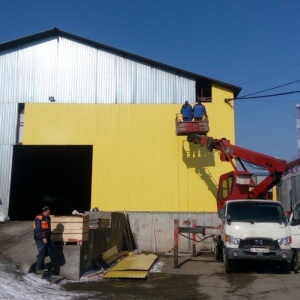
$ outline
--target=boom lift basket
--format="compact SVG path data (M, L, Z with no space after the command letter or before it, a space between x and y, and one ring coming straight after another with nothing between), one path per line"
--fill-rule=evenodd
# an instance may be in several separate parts
M209 131L208 120L192 121L183 121L183 118L181 114L176 114L176 120L175 118L176 128L176 135L179 136L186 136L192 134L206 135Z

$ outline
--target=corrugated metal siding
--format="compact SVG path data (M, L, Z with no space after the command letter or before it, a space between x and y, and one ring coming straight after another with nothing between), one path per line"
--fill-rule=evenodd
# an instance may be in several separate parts
M16 132L17 122L18 104L12 103L0 103L0 198L3 204L4 205L0 205L0 211L6 214L8 210L9 196L11 173L12 159L13 145L16 140Z
M147 277L148 273L148 271L110 271L104 275L104 278L111 278L109 279L116 278L128 278L143 279Z
M57 70L56 84L57 90L53 95L58 103L96 103L96 90L97 68L97 49L78 43L69 40L64 38L60 38L58 43Z
M195 97L195 81L181 77L153 68L152 67L101 51L98 51L98 60L97 103L144 104L161 104L168 103L172 104L181 103L186 99L192 101Z
M133 254L124 258L118 263L115 266L111 268L111 271L115 271L136 270L149 270L155 261L155 260L159 257L154 254Z
M16 133L18 113L18 104L14 103L0 103L0 145L11 145L15 143L16 141Z
M105 274L104 278L145 278L147 275L149 270L155 261L158 257L156 255L152 254L144 255L146 254L132 254L132 255L125 257Z
M292 188L292 206L300 202L300 174L297 174L291 178Z
M281 203L283 206L285 210L290 211L296 204L300 202L300 173L296 173L298 174L289 174L284 177L281 182L277 189L278 193L278 199Z
M14 50L7 54L0 56L0 102L47 102L49 97L53 92L55 88L55 81L52 79L55 78L57 65L57 40L51 40L38 44Z
M206 149L197 145L187 143L186 138L175 136L175 115L180 109L180 105L103 105L72 105L46 104L41 105L27 104L25 114L25 121L24 144L44 144L93 145L92 207L97 206L100 210L113 211L178 211L182 212L205 211L212 212L216 211L215 194L219 176L231 170L230 164L221 162L217 153L208 153ZM216 137L225 136L234 143L233 110L224 102L224 98L231 97L230 92L225 92L214 87L213 91L214 101L206 105L210 120L210 124L214 124L211 130L211 135ZM221 126L218 120L220 113L226 116L226 123ZM214 107L215 101L220 103L221 108Z
M135 61L64 38L51 39L7 52L2 51L0 58L0 102L48 103L49 96L54 96L58 103L137 103L160 104L169 103L178 104L187 99L191 101L195 98L195 81L172 74Z
M0 145L0 158L1 156L0 163L0 198L3 204L4 205L0 205L0 212L6 214L8 213L9 199L10 180L11 178L10 173L11 175L12 160L13 146L11 145Z
M291 177L289 174L288 177L283 178L280 185L278 186L277 191L278 200L282 205L285 211L290 211L291 205L291 187L292 189L291 181Z

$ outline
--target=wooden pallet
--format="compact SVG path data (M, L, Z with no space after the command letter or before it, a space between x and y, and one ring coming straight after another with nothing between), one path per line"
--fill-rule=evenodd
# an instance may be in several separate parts
M83 242L88 240L89 222L89 216L51 216L52 237L52 241L55 242L66 245L71 243L76 244Z

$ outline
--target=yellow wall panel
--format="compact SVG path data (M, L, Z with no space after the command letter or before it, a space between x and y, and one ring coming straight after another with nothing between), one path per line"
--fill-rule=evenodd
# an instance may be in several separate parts
M66 104L51 103L47 104L25 104L24 139L23 144L30 145L93 145L92 207L96 206L105 211L141 211L216 212L216 206L215 195L220 174L231 171L231 165L220 161L219 154L215 152L209 153L205 147L188 143L185 137L176 137L175 132L175 114L180 111L180 105L158 104L153 105L105 104ZM234 111L233 107L225 103L223 99L232 97L232 92L213 86L212 93L213 102L205 104L209 116L210 128L209 135L215 138L227 137L234 144Z

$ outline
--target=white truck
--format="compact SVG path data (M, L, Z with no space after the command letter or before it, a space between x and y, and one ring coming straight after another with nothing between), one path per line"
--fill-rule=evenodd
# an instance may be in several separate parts
M292 236L293 226L290 226L284 212L283 208L279 202L267 200L252 200L233 200L227 201L222 209L220 210L219 215L222 221L221 230L221 235L216 238L216 258L224 261L226 272L232 272L241 261L261 261L274 263L285 273L289 273L296 263L297 257L293 248L296 246ZM295 231L300 239L299 228ZM298 244L300 240L296 240Z

